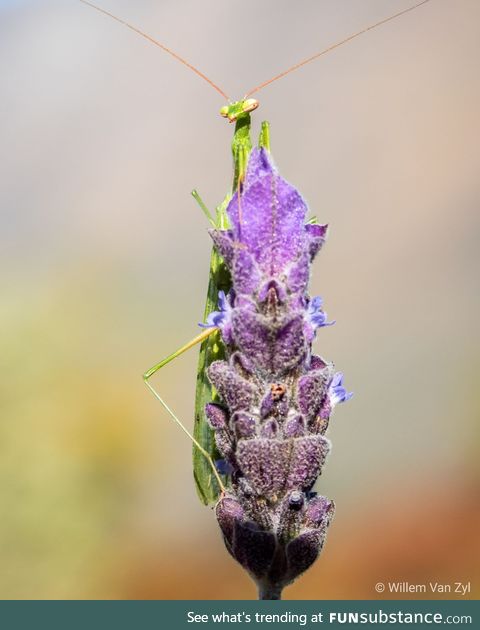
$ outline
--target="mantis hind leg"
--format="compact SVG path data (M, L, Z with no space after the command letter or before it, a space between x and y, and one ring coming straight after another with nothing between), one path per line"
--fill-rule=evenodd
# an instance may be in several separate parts
M170 407L151 384L149 380L153 375L166 365L188 350L209 337L217 329L213 327L205 330L189 342L164 359L148 370L143 375L143 379L146 385L161 404L173 420L190 439L194 445L205 458L210 466L222 493L225 493L225 487L210 455L202 446L179 419Z

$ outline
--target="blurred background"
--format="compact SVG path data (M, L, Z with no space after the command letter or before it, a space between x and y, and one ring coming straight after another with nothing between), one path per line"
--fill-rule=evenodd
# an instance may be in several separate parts
M230 138L233 128L218 116L222 98L191 72L129 30L74 0L0 1L0 279L1 372L0 391L0 598L254 599L254 585L226 553L212 511L199 503L191 478L191 445L142 384L141 373L195 335L203 312L211 244L204 217L188 193L196 186L211 209L223 199L231 180ZM317 489L337 502L337 511L322 558L284 594L291 599L396 597L374 593L377 581L471 582L470 598L479 596L479 282L479 116L480 4L475 0L436 0L359 38L260 92L255 134L263 117L272 123L272 152L282 175L297 186L320 221L331 223L330 239L315 264L311 293L323 295L327 312L338 324L319 332L315 349L344 372L355 399L336 411L329 434L334 448ZM105 8L145 30L194 63L236 100L258 83L349 34L412 4L412 0L214 1L97 0ZM187 425L192 425L197 350L192 351L164 369L154 383Z

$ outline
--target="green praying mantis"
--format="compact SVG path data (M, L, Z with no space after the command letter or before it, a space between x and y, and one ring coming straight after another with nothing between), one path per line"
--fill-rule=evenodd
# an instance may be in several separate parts
M225 352L218 330L212 327L205 330L193 339L144 373L143 378L145 383L162 405L171 417L193 442L193 473L199 499L206 505L213 503L225 489L227 479L219 473L214 462L216 451L213 432L204 418L204 409L206 404L216 399L216 394L206 375L207 368L214 361L224 358ZM192 435L148 380L158 371L181 354L201 343L197 372L194 431ZM254 99L248 99L225 106L220 113L235 124L232 150L234 169L232 192L239 188L245 174L249 153L252 147L250 136L250 112L258 107L258 102ZM216 310L219 292L228 293L231 288L231 279L221 257L213 247L210 261L209 278L204 316L205 321L209 314ZM228 229L226 209L232 193L227 194L224 200L216 209L214 218L195 189L192 193L213 228ZM267 122L262 122L258 146L270 149L269 127Z
M193 443L193 471L197 492L202 503L208 505L217 501L228 485L228 477L220 472L215 465L216 451L213 432L206 420L204 410L207 403L216 400L217 395L207 377L206 371L211 362L225 358L225 349L217 328L212 326L206 328L190 341L153 366L143 374L143 381L174 421ZM426 4L432 0L423 0L360 30L292 66L248 91L241 101L232 102L224 91L208 77L175 52L133 25L87 0L79 1L122 24L158 47L194 72L229 102L220 109L220 114L235 125L232 143L233 169L233 180L231 190L212 215L195 189L192 194L212 227L221 230L228 229L227 205L236 190L240 193L252 144L250 136L251 114L260 104L251 96L267 86L326 54L375 28L379 27ZM190 432L154 387L150 380L157 372L181 355L200 343L200 349L197 374L194 429ZM231 279L219 253L213 248L211 254L207 295L204 316L206 322L209 314L217 309L219 291L227 294L231 287ZM270 151L270 139L268 122L262 122L258 145Z

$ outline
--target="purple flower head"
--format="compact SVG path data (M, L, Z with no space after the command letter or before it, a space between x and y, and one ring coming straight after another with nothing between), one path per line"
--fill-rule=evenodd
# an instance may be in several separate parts
M330 325L320 297L309 298L308 290L311 262L325 241L327 225L305 224L307 207L299 193L279 175L266 149L252 149L243 186L233 196L227 208L230 225L229 230L212 230L211 236L231 275L233 290L227 295L219 292L219 310L210 314L202 326L219 328L225 345L225 360L213 361L206 372L220 399L206 406L205 413L215 435L215 444L220 457L215 464L221 472L230 476L228 492L217 502L216 513L228 551L253 577L262 593L272 597L309 567L320 553L334 509L333 503L311 490L321 473L330 449L330 442L325 436L331 411L335 405L352 397L344 388L341 373L334 374L334 365L311 353L316 329Z

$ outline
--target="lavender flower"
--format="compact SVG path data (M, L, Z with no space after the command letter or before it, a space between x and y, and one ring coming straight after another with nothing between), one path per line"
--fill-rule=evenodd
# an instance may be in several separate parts
M327 225L305 224L307 208L299 193L278 175L265 149L254 149L251 153L241 195L235 194L227 209L231 230L211 230L211 235L231 274L233 289L229 295L219 294L220 310L210 315L205 325L220 328L228 360L211 363L207 375L219 394L221 403L208 403L205 412L215 433L216 445L222 457L217 466L231 475L231 487L217 502L216 513L228 551L247 570L258 585L261 599L279 599L283 588L294 580L312 564L320 553L334 510L334 503L311 490L322 469L330 448L330 442L324 435L333 406L350 398L343 385L342 375L334 372L333 365L312 354L311 344L318 328L329 325L319 297L310 298L307 291L311 263L325 240Z

